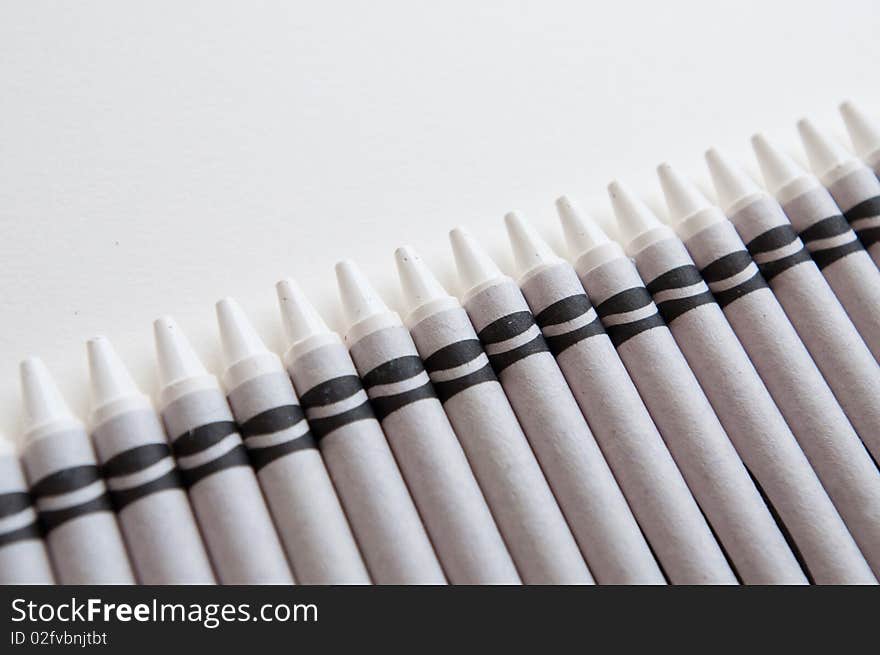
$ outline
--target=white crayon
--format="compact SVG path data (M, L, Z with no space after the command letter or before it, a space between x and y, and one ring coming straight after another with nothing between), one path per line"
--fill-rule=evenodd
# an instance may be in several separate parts
M289 348L284 356L284 361L349 521L373 581L377 584L442 584L446 581L440 565L384 434L376 419L347 350L336 333L330 330L293 280L282 280L276 287Z
M599 584L663 583L664 579L630 509L533 317L519 288L511 278L503 274L473 238L459 227L449 234L463 290L462 302L509 399L595 579Z
M871 575L852 537L772 397L683 244L669 227L662 225L644 205L636 200L621 219L631 237L628 248L658 307L732 441L782 523L812 580L821 584L849 584L869 581ZM686 218L700 208L701 198L697 190L665 163L657 169L670 213L675 218Z
M880 566L880 473L775 296L770 289L732 224L726 219L722 209L712 205L699 194L691 193L689 205L673 211L675 227L734 330L860 548L877 575ZM722 208L736 210L736 200L755 183L717 150L711 149L705 155ZM860 568L856 558L840 558L851 563L854 571Z
M880 182L877 177L880 173L880 127L850 101L841 104L840 112L860 161L845 151L836 150L826 161L821 172L817 173L829 190L852 227L876 264L880 267Z
M33 506L14 442L0 434L0 586L23 584L34 585L48 585L54 583L54 577L36 512Z
M625 255L619 245L611 241L596 224L581 219L565 198L557 202L566 236L576 260L576 268L588 294L596 304L597 312L691 490L743 582L750 584L771 584L781 580L790 581L790 576L780 571L779 564L790 552L785 540L682 354L664 323L633 264Z
M281 544L229 407L216 378L207 372L178 325L169 316L154 321L160 385L160 411L217 576L221 584L293 584L293 578Z
M866 113L853 102L848 100L840 104L839 109L856 155L876 172L880 173L880 124L871 119Z
M101 336L87 341L91 388L91 409L89 423L92 439L132 564L141 583L152 585L193 584L215 584L215 578L178 469L160 421L149 399L139 390L108 340Z
M445 572L452 584L513 584L519 582L518 574L460 444L437 397L412 340L397 314L390 311L352 262L344 261L336 265L337 280L348 328L344 338L374 410L382 425Z
M747 176L739 176L741 186L728 204L727 214L781 305L858 433L876 459L880 459L880 403L876 403L876 389L880 388L880 367L844 309L807 251L776 199L761 189ZM766 138L756 134L751 140L759 160L767 161L771 148Z
M237 303L230 297L215 304L226 366L221 378L246 448L297 580L301 584L370 584L370 579L336 493L289 378L278 356L268 350Z
M467 314L458 301L447 293L413 249L404 247L394 252L407 311L405 320L438 396L463 447L523 581L528 584L561 584L581 581L584 563L572 534L471 324Z
M815 175L808 173L783 152L764 139L757 154L767 189L776 198L813 259L875 357L880 359L880 272L846 220L831 195ZM825 168L820 164L843 148L820 133L810 122L803 120L798 125L806 148L817 171ZM821 153L831 153L830 157L823 157Z
M512 213L505 218L520 277L519 284L537 322L632 510L666 575L673 584L708 584L730 581L732 573L723 553L656 427L588 298L572 265L556 255L523 219Z
M33 357L23 360L20 368L25 414L25 429L22 463L46 537L46 542L59 584L135 584L135 578L108 494L89 438L82 423L73 416L42 361Z

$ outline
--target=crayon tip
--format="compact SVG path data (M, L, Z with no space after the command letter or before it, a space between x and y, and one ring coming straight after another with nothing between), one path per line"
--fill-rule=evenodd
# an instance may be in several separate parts
M608 185L607 190L614 213L621 228L622 234L629 240L634 239L645 232L663 225L648 207L632 192L620 182L615 180Z
M396 249L394 254L402 291L407 313L412 312L429 302L437 299L451 296L439 282L415 250L409 246L403 246Z
M44 362L37 357L32 356L22 361L20 365L20 376L24 409L24 425L26 434L43 424L60 419L77 421L76 420Z
M854 149L860 158L866 158L880 150L880 124L873 121L857 106L851 101L845 101L840 105L839 109Z
M710 206L710 202L691 181L681 174L668 163L664 162L657 167L657 172L668 209L671 222L677 223Z
M143 395L116 351L109 340L103 336L97 336L88 340L86 344L90 378L91 408L96 408L122 397L139 396Z
M337 281L343 312L348 326L350 327L369 317L389 311L387 306L365 276L352 260L344 260L337 263L335 267Z
M226 365L230 366L243 359L269 351L249 320L242 307L232 297L226 297L217 302L215 307L224 360Z
M759 133L752 136L751 143L757 159L768 190L774 195L785 186L794 180L807 174L794 160L773 144L764 134Z
M797 123L797 128L811 168L814 174L821 178L835 167L849 160L853 159L853 155L846 150L842 145L818 129L813 122L806 118L802 118Z
M741 168L716 148L711 148L705 152L705 158L718 199L719 205L725 213L729 213L730 209L743 198L763 192L760 186Z
M516 212L508 212L504 218L509 240L511 244L517 269L520 276L526 275L537 267L562 261L561 259L544 240L538 234L530 224Z
M576 257L604 243L608 243L610 239L597 222L579 212L567 196L560 196L555 202L567 245L571 254Z
M466 292L486 282L503 277L502 272L488 254L471 234L461 226L450 231L449 237L460 280L462 285Z
M330 332L328 326L296 282L289 277L276 283L276 291L286 337L289 345L293 345L315 334L321 334Z
M163 387L182 379L200 376L208 375L208 372L192 347L189 341L173 318L169 316L164 316L154 321L154 337L158 363L158 374L160 385Z

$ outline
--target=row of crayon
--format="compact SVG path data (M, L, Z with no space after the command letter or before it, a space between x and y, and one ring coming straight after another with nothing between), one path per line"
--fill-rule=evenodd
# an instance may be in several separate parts
M760 134L752 140L768 190L764 190L714 148L706 156L720 208L666 163L657 168L670 217L668 227L618 181L608 187L620 234L619 244L562 198L556 204L574 264L557 256L520 215L505 216L519 280L505 276L476 241L461 227L450 232L452 249L465 291L459 300L445 291L411 247L395 253L406 309L403 319L389 309L352 262L339 262L336 271L347 327L343 340L330 330L292 280L276 285L289 348L282 359L268 350L233 299L223 299L216 308L226 366L219 380L207 371L172 318L154 322L160 384L157 413L104 337L87 342L92 400L88 429L69 410L40 359L29 358L20 366L26 421L21 457L9 441L0 440L0 583L359 584L556 584L876 584L880 565L880 410L877 401L880 347L880 183L866 161L880 169L880 133L849 103L842 110L862 161L804 121L798 124L815 176L802 169Z

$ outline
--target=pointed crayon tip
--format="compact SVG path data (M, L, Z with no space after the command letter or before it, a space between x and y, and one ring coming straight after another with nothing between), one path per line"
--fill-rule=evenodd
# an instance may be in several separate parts
M86 345L90 377L91 407L96 408L123 397L131 397L144 395L138 387L110 341L105 336L95 336L87 341Z
M407 314L412 312L434 300L451 297L450 295L433 274L414 248L407 246L403 246L396 249L394 254Z
M613 210L625 239L631 241L640 235L663 224L641 199L619 181L615 180L609 184L607 188L609 197Z
M668 209L671 223L677 223L708 207L712 206L710 202L701 192L694 183L680 173L668 163L664 162L657 167L657 172Z
M352 260L344 260L336 263L335 270L343 312L348 328L365 319L390 310L362 272Z
M794 180L807 174L796 162L768 139L764 134L759 133L752 136L751 143L765 182L766 187L771 194L775 195L784 187Z
M329 327L298 285L294 280L288 278L279 281L275 286L285 334L289 346L296 344L313 335L329 333Z
M45 364L40 358L32 356L20 362L20 377L24 409L24 426L26 435L42 425L59 420L67 420L78 422L61 393L54 379Z
M705 152L705 158L720 207L724 213L730 213L731 208L747 197L764 192L762 188L740 167L716 148L711 148Z
M510 212L505 215L505 224L513 252L518 275L523 277L538 267L562 261L549 245L521 215L515 212Z
M484 283L504 277L503 273L479 243L468 231L461 227L457 227L450 231L449 237L455 261L462 287L466 290L466 293Z
M208 375L208 371L204 366L190 343L174 319L168 315L154 321L154 336L157 358L160 387L164 387L182 379Z
M866 160L871 160L871 164L875 166L880 162L880 123L871 120L867 114L851 101L845 101L840 105L839 109L854 149L859 157Z
M555 202L566 243L572 256L576 258L598 246L611 241L610 237L606 234L597 222L578 211L570 199L566 196L560 196Z
M821 178L837 166L855 158L848 150L841 144L819 129L813 122L806 118L801 118L796 125L812 171L817 176Z
M246 358L268 352L268 348L258 334L239 303L229 296L217 302L215 307L221 341L223 356L226 366L230 366Z

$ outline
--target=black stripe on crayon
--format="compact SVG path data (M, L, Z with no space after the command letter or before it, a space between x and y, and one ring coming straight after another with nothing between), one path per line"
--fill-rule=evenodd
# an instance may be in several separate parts
M501 342L523 333L530 329L535 323L534 317L530 311L522 311L512 313L497 319L480 330L478 335L481 342L485 345Z
M727 280L747 269L753 262L751 256L745 250L739 250L727 254L706 265L700 272L704 280L710 284ZM713 295L719 306L723 308L735 300L752 292L767 287L766 281L757 269L753 276L733 287L720 291L713 291Z
M484 327L478 334L481 341L484 345L500 343L524 333L536 325L534 315L529 311L520 311L501 317ZM503 352L488 354L489 360L496 374L500 375L503 370L520 360L531 355L543 352L549 352L549 348L544 338L539 332L534 338L519 346Z
M573 320L585 314L591 310L592 306L586 294L577 294L556 301L544 309L535 316L535 320L542 329ZM557 356L570 347L581 341L604 333L604 328L597 314L596 318L589 323L573 330L555 335L543 335L552 355Z
M395 411L405 406L423 399L436 398L436 394L430 381L426 383L416 388L405 391L400 393L371 398L370 401L378 421L382 421L388 416Z
M450 344L436 351L425 360L425 367L429 374L445 371L471 362L484 355L484 351L479 341L475 339L468 339ZM453 379L438 381L432 380L437 395L442 404L447 402L451 397L472 386L486 382L496 381L497 379L488 361L481 368Z
M760 270L765 280L769 281L786 270L804 262L808 262L812 259L806 249L802 248L801 250L786 257L776 260L758 264Z
M753 257L785 246L795 242L799 238L791 225L787 224L774 227L751 240L746 246ZM789 255L774 260L766 261L762 263L756 262L765 279L769 281L786 270L794 266L812 260L806 249L801 245L800 249Z
M646 285L646 289L653 295L662 291L667 290L687 287L703 282L703 278L695 266L689 264L677 267L662 274ZM658 310L665 321L669 323L688 311L705 304L714 302L714 298L711 292L707 290L689 296L656 302Z
M658 276L646 285L647 291L653 295L661 291L666 290L686 287L701 283L703 279L696 267L692 265L688 264L671 269Z
M753 261L751 256L744 250L737 250L721 257L706 265L700 272L704 280L709 284L725 280L745 270Z
M347 375L326 380L311 388L300 397L301 404L306 410L331 404L350 397L364 388L357 375Z
M305 418L302 408L297 404L290 404L272 408L253 416L239 425L239 432L243 438L268 434L281 431L298 424Z
M143 470L164 459L171 456L171 448L165 443L152 443L135 447L120 453L106 461L101 467L102 477L109 478L127 475Z
M621 324L606 327L606 330L613 344L618 347L630 339L645 331L658 327L663 327L665 324L659 312L631 323Z
M755 237L747 244L747 248L752 255L769 252L793 243L799 238L794 229L790 224L783 224L770 229Z
M640 286L624 290L606 299L595 308L600 317L605 318L609 316L637 310L652 303L652 298L644 286Z
M424 366L429 374L435 372L449 369L462 365L475 359L481 355L484 351L478 339L468 339L449 344L433 353L424 360Z
M542 329L569 321L579 317L589 312L592 306L586 294L578 294L561 299L551 304L535 316L535 320ZM544 335L545 340L551 352L557 356L570 347L581 341L604 333L604 329L598 315L594 320L587 324L567 332L554 335Z
M457 394L473 386L486 382L498 381L491 364L487 362L484 366L477 370L458 378L445 381L434 382L434 389L441 403L445 403L451 398Z
M845 218L851 223L860 219L869 218L880 216L880 196L876 196L865 200L857 204L844 213ZM869 248L876 243L880 242L880 227L867 227L855 230L858 237L865 248Z
M30 494L24 491L18 491L14 492L8 492L0 494L0 519L4 518L11 515L16 514L32 506Z
M202 451L218 443L231 434L236 433L237 425L232 421L218 421L199 426L184 433L172 441L173 451L177 457L192 455Z
M844 234L852 229L842 214L836 214L817 221L809 227L801 231L798 235L806 245L815 240L825 239Z
M348 410L335 415L317 418L310 418L309 422L312 433L319 442L326 436L341 427L354 422L376 418L369 401L365 400L362 404Z
M71 492L85 487L101 479L100 471L96 465L82 465L60 470L43 478L31 487L31 494L37 498L44 496L52 496Z
M363 376L363 382L368 391L376 386L408 381L426 372L423 363L418 356L408 355L389 360L376 367ZM437 397L429 380L418 387L401 392L379 396L371 396L370 400L377 418L381 421L390 414L404 406L423 399Z
M545 336L545 340L550 350L554 356L558 356L568 348L586 339L599 335L604 334L605 330L598 316L594 320L587 324L569 332L556 335Z
M549 352L549 348L546 341L540 333L530 341L514 349L499 353L489 355L489 360L496 374L500 375L502 371L511 365L531 355L544 352Z
M722 291L713 292L716 301L722 309L739 298L759 289L769 288L767 284L760 272L756 271L752 277L740 284Z
M837 214L818 221L808 228L800 232L800 236L817 265L821 269L852 253L863 250L863 245L851 231L850 225L842 215ZM842 235L851 233L852 239L846 243L832 247L814 249L810 247L813 242Z
M183 483L179 470L174 468L159 477L138 486L129 488L116 490L110 489L108 492L113 505L118 513L128 505L138 500L151 494L170 489L182 489Z
M705 304L715 303L714 295L709 290L687 297L667 300L657 303L657 308L666 323L670 323L683 314Z
M865 218L870 218L876 216L880 216L880 196L874 196L856 204L844 213L845 218L850 222Z
M604 318L640 309L652 303L652 298L645 287L634 287L618 293L608 298L596 307L598 315ZM645 331L666 325L659 313L655 311L652 315L630 322L604 326L613 344L618 347L630 339Z
M588 312L592 306L589 300L585 294L577 294L559 300L551 304L535 315L534 319L538 326L542 328L566 322L579 317Z
M424 371L424 366L421 359L415 355L407 355L388 360L369 371L362 377L364 386L368 389L375 386L395 383L411 379Z
M359 378L355 375L346 375L326 380L311 388L300 397L300 402L307 412L351 397L364 389ZM368 401L364 400L360 405L331 416L319 417L309 417L309 424L313 435L319 441L327 435L339 428L352 422L376 418Z
M63 509L39 511L40 520L44 529L47 533L66 522L91 513L101 512L105 511L112 512L113 508L108 494L105 492L96 498L84 503Z
M219 471L234 467L243 466L250 466L250 461L248 457L247 452L243 444L239 444L223 455L213 460L201 465L190 468L180 468L180 474L186 487L191 487L202 479Z
M116 455L102 465L101 470L104 477L110 479L142 471L155 464L171 456L171 448L165 443L152 443L132 448ZM119 511L132 502L153 493L167 489L183 487L176 465L173 469L154 479L133 487L117 490L109 489L108 493L115 508Z
M880 242L880 227L871 227L858 230L856 230L856 233L864 247L868 248L872 246L876 243Z
M35 520L34 522L11 531L0 533L0 548L12 543L19 541L34 539L42 539L43 535L43 531L38 523Z
M850 254L864 250L864 245L854 236L853 240L845 244L835 247L812 251L810 254L818 267L822 269Z
M297 451L316 448L318 443L309 431L300 436L280 443L265 447L257 448L248 448L248 453L252 466L258 471L270 463L286 455Z

